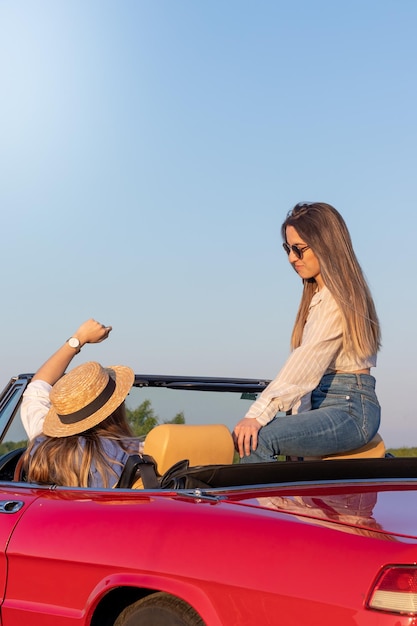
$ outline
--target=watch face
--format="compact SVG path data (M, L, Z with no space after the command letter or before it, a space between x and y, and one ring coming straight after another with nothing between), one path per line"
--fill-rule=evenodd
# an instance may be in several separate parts
M76 349L77 348L79 348L80 344L80 343L79 339L75 337L71 337L68 341L69 346Z

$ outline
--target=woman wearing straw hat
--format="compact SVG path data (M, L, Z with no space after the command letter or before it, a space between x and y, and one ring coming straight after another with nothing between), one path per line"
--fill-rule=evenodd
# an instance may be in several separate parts
M86 362L64 375L66 369L74 357L86 343L99 343L107 338L112 328L91 319L82 324L73 336L58 349L38 370L24 394L21 410L21 417L30 441L24 459L24 463L29 481L70 486L95 487L113 487L117 482L129 454L138 453L141 444L134 436L127 422L124 401L134 381L134 372L127 366L102 367L98 362Z

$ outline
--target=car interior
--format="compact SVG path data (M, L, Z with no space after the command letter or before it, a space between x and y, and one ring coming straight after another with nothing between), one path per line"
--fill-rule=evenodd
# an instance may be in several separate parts
M366 446L348 453L331 455L323 458L298 459L286 458L284 462L275 462L259 464L239 464L231 433L232 427L223 423L207 423L207 418L221 411L221 415L232 415L232 423L237 422L237 416L244 414L245 404L255 398L254 393L265 387L266 381L192 378L186 380L170 377L136 377L131 400L134 406L150 397L153 405L161 413L165 410L184 413L188 421L190 415L206 423L161 423L152 428L144 439L143 455L132 455L117 485L118 488L146 489L151 488L189 488L193 485L207 487L249 484L279 482L292 473L298 476L309 466L308 475L334 475L335 470L334 463L351 460L383 459L386 455L384 442L378 433ZM10 440L14 448L0 456L0 481L24 481L20 460L26 446L20 420L17 397L21 395L31 375L23 375L10 383L10 393L6 395L7 400L0 411L0 419L8 423L4 429L6 435L2 442ZM320 461L333 461L331 469L319 470ZM311 470L313 460L315 469ZM201 410L207 413L197 414ZM153 391L160 395L152 395Z

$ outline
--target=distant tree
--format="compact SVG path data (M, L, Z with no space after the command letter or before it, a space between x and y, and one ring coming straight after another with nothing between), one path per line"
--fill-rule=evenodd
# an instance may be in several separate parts
M11 441L5 442L0 444L0 456L12 450L20 448L25 448L27 445L27 440L21 440L23 441L15 442Z
M135 409L126 409L127 419L133 431L135 436L140 437L144 436L160 423L158 417L155 413L153 408L152 408L150 400L146 399ZM166 420L162 423L184 424L185 420L184 413L179 411L171 420Z
M185 424L185 420L184 413L181 411L175 415L175 417L170 420L165 420L164 423L169 424Z
M159 421L151 405L150 400L145 400L134 410L126 409L127 419L133 431L135 436L141 436L145 435L160 422Z

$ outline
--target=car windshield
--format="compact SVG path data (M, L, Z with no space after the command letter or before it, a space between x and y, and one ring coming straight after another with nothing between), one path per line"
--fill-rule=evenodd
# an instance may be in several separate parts
M206 424L224 424L232 431L236 422L244 416L250 405L266 385L266 381L240 379L152 376L136 375L135 386L133 386L126 400L126 406L129 420L136 436L143 437L154 426L165 423ZM0 411L0 424L1 434L0 455L13 449L27 446L27 437L20 418L20 400L29 378L18 379L4 391Z
M27 381L23 379L9 384L2 393L0 405L0 456L14 449L27 446L27 436L22 424L20 416L20 401Z

